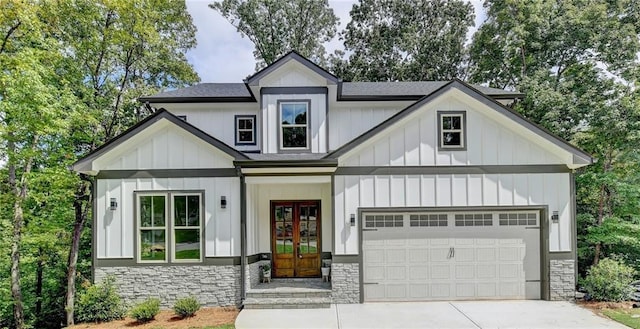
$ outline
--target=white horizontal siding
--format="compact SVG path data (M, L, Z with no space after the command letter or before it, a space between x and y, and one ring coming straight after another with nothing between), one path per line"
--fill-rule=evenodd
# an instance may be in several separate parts
M376 136L369 142L347 154L339 160L341 166L400 166L471 165L515 165L538 164L565 164L569 160L560 157L558 147L549 148L549 143L538 136L534 136L524 128L508 120L493 110L476 101L461 100L453 93L444 96L424 106L405 119ZM437 111L466 111L467 151L438 151L438 130ZM350 139L358 135L359 128L355 122L363 120L368 123L376 120L375 111L363 112L361 116L359 111L355 109L347 112L355 114L349 120L346 116L336 122L339 139L345 138L341 135L344 130ZM334 119L332 116L331 128L334 133ZM350 127L353 134L348 133Z
M309 119L310 127L309 131L311 135L309 139L310 143L310 148L312 153L323 153L327 151L327 147L326 94L305 94L285 95L268 94L262 96L262 104L263 108L261 113L262 129L264 131L262 148L264 153L278 153L279 141L279 117L278 100L310 100Z
M96 210L96 238L97 258L134 258L133 247L136 236L134 230L135 213L134 204L134 191L169 191L204 190L205 214L205 257L226 256L240 256L240 201L239 178L231 177L225 178L176 178L132 179L101 179L97 181ZM108 210L110 198L116 198L118 206L117 210ZM227 205L226 209L221 209L220 204L221 196L226 196Z
M441 207L494 206L529 206L548 205L550 212L559 210L559 223L551 223L549 235L549 251L571 251L571 234L570 230L571 212L570 173L555 173L553 174L508 174L486 175L403 175L351 176L335 176L335 230L336 242L335 249L337 254L358 254L358 228L349 226L350 214L357 214L360 207Z
M95 161L100 170L119 170L128 169L133 170L156 169L220 168L233 168L233 161L232 157L173 124L163 120L121 144L100 158Z

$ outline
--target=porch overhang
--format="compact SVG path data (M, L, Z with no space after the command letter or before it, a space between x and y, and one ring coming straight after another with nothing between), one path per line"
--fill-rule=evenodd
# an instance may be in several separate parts
M330 175L336 171L338 166L337 160L333 159L322 159L320 160L287 160L283 161L273 160L250 160L234 161L235 166L240 169L243 175L252 176L252 175L267 176L286 176L309 175Z

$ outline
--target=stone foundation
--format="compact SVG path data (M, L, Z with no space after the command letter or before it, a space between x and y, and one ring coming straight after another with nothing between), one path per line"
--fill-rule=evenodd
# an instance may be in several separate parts
M95 282L98 283L108 276L114 276L119 294L127 303L133 304L151 297L160 298L162 308L172 307L176 300L184 297L193 296L204 306L236 306L240 304L240 266L229 265L225 266L205 266L190 265L186 266L146 266L124 267L99 267L95 269Z
M550 300L558 300L573 301L575 298L575 260L550 260Z
M332 299L332 303L341 304L345 304L360 303L360 287L359 264L355 263L337 263L333 262L331 266Z

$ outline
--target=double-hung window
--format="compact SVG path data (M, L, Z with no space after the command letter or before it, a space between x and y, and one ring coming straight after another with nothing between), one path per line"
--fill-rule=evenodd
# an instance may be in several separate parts
M305 150L309 148L309 101L287 101L279 103L280 129L279 135L280 139L279 144L281 150Z
M168 262L201 262L203 249L202 240L203 221L202 212L202 193L180 192L141 192L136 194L137 200L137 258L139 262L161 263Z
M438 112L438 129L439 135L438 137L440 150L466 150L466 112Z
M256 115L235 115L235 145L256 145Z

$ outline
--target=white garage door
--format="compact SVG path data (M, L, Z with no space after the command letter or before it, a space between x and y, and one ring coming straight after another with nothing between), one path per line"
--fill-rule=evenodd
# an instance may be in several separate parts
M416 301L439 300L494 299L540 299L540 240L539 211L510 211L506 212L400 213L365 213L363 217L363 280L365 301Z

